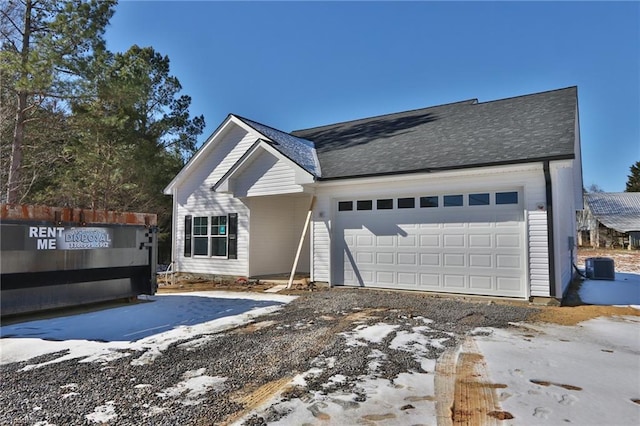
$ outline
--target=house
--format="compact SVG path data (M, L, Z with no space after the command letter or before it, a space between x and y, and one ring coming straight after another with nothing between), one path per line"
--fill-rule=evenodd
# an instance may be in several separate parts
M586 209L578 214L578 242L580 246L605 247L625 247L631 249L640 247L640 192L626 192L622 193L588 193L584 195Z
M303 233L302 252L297 270L309 272L311 281L340 285L510 297L514 298L561 297L572 278L576 229L575 212L582 207L582 184L577 87L568 88L486 102L475 99L335 124L287 133L231 113L164 190L173 197L173 258L176 272L255 277L290 272ZM311 217L308 232L304 233L307 216Z

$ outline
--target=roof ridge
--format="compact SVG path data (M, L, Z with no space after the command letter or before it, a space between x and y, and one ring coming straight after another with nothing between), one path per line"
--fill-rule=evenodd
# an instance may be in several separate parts
M289 134L288 133L282 130L278 129L274 127L245 117L238 114L233 113L229 114L232 115L244 121L252 122L271 129L281 133Z
M562 88L555 89L539 92L520 95L486 101L480 102L477 104L482 105L497 102L512 100L514 99L540 95L548 93L556 92L570 89L574 88L577 89L578 85L572 85L574 86L569 86Z
M293 133L306 131L315 130L327 127L331 127L344 124L351 123L355 123L361 121L373 119L378 119L395 115L411 113L439 107L448 106L458 104L469 104L473 105L478 103L478 98L471 98L466 100L446 103L442 104L425 107L402 111L400 111L367 117L327 124L322 125L309 128L294 130L289 133L293 135Z

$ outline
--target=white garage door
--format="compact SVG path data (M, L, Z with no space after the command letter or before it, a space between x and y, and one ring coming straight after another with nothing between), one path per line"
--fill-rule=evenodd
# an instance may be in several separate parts
M420 197L386 198L344 200L336 203L332 282L336 284L512 297L526 297L524 220L520 194L516 191L458 194Z

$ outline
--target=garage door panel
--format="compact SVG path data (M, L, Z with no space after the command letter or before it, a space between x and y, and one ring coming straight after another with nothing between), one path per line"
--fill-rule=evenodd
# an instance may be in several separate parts
M376 236L376 243L377 247L394 247L395 245L395 237L390 235L385 235L381 236Z
M521 261L521 257L516 255L504 254L496 254L496 261L498 268L511 268L520 269L522 268Z
M375 256L373 252L357 252L355 258L358 265L375 265L374 256Z
M429 234L425 235L420 235L420 247L429 248L439 248L440 246L440 235L434 235Z
M356 238L357 247L374 247L375 236L373 235L358 235Z
M405 236L399 236L397 240L397 246L400 247L410 247L414 248L417 247L417 239L415 235L409 235Z
M469 221L468 226L470 229L476 228L485 229L493 227L495 225L491 222L470 222Z
M458 222L453 222L451 223L444 223L443 227L447 229L458 228L464 228L466 227L466 223Z
M421 273L419 274L420 278L420 283L421 287L429 287L439 289L440 287L440 275L438 274L426 273Z
M489 268L493 267L493 256L489 254L469 254L469 266L472 267Z
M468 237L469 241L468 248L489 248L493 247L493 240L491 234L470 234Z
M489 276L470 275L469 280L470 288L480 290L491 290L493 287L493 277Z
M515 234L496 234L496 248L517 248L521 247L520 235Z
M378 271L375 275L377 283L377 284L382 285L391 285L395 284L394 276L394 272L386 271Z
M376 259L378 264L383 265L392 265L394 264L395 254L394 252L379 252L377 253L376 254Z
M497 286L497 290L512 293L517 295L520 291L520 281L518 278L502 277L496 277Z
M444 248L465 248L465 234L446 234L442 237L444 237Z
M443 277L444 289L453 289L457 290L465 288L465 275L449 274L444 274Z
M360 273L360 277L362 281L362 284L366 285L370 285L375 282L375 271L371 270L361 270Z
M398 284L404 286L412 286L412 287L416 286L416 273L399 272L397 275Z
M465 257L466 257L464 253L444 253L444 266L449 268L454 267L465 267Z
M440 254L438 253L420 253L420 265L425 266L441 266Z
M414 252L410 252L412 253L398 253L397 256L397 264L400 265L416 266L417 264L417 258L418 254Z
M422 229L439 229L443 226L439 223L420 223L419 228Z

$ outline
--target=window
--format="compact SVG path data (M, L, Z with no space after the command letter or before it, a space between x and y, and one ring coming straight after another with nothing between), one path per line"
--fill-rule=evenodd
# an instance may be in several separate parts
M496 195L496 204L500 205L501 204L518 204L518 193L514 191L512 192L497 192Z
M415 206L415 198L398 198L398 207L399 209L408 208L414 208Z
M193 255L198 256L225 257L229 259L237 259L237 213L232 213L228 215L193 217L189 215L185 217L185 239L184 256L189 257Z
M444 207L464 206L463 205L463 196L461 195L446 195L442 198L444 198Z
M420 197L420 208L438 207L438 196L422 196L424 197Z
M208 255L208 217L193 217L193 255Z
M338 211L352 211L353 209L353 202L351 201L342 201L338 203Z
M357 202L357 210L372 210L372 200L360 200L358 201Z
M211 256L227 256L227 216L215 216L211 218Z
M378 199L377 202L377 209L380 210L389 209L393 209L393 199Z
M490 204L490 200L489 193L481 193L477 194L469 194L468 197L468 201L470 206L479 205L488 205Z

